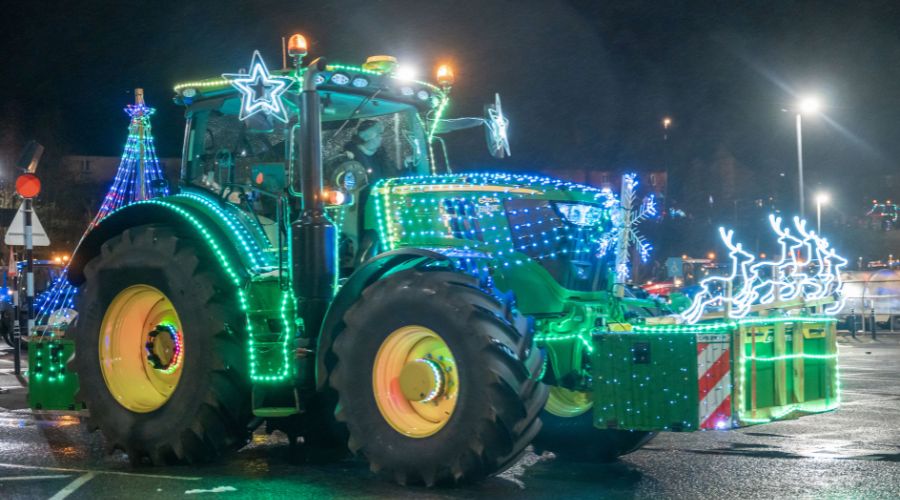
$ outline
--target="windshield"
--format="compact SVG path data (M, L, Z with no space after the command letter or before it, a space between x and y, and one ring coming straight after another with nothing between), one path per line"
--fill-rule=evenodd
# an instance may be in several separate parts
M287 180L286 169L290 151L289 135L297 114L292 115L292 123L285 124L261 114L254 115L243 121L238 118L240 100L236 97L213 103L203 103L205 109L192 109L186 139L184 181L208 189L227 197L238 185L279 194L285 188ZM338 100L326 95L323 116L323 154L325 165L324 183L344 188L345 178L338 173L347 171L348 163L355 168L350 188L359 189L379 178L406 175L423 175L429 173L427 148L424 142L424 129L413 107L394 103L381 104L375 99L361 100L356 106L344 105L336 112L331 110L329 103Z

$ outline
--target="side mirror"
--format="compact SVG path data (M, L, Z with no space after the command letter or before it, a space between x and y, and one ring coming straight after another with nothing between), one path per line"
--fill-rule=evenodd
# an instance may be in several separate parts
M490 153L493 157L500 159L511 156L507 133L508 129L509 121L503 114L500 97L496 92L494 104L485 105L485 116L484 120L487 146Z

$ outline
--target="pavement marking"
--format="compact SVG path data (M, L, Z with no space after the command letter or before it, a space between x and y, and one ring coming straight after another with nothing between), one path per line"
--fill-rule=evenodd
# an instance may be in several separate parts
M83 485L92 479L96 475L92 472L89 472L80 476L50 498L49 500L63 500Z
M29 476L22 476L6 477L0 478L0 482L7 481L41 480L46 479L58 479L71 477L72 476L67 474L65 475L60 474L58 475L51 475Z
M151 474L132 473L126 472L69 468L51 467L26 465L16 464L0 463L0 467L13 468L29 470L42 470L58 472L77 472L95 474L120 475L125 476L164 479L194 481L198 481L202 479L201 477L178 476Z

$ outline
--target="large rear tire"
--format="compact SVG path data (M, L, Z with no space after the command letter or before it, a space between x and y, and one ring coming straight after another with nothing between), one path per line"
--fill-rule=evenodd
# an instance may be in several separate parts
M227 450L245 445L249 434L247 426L251 418L249 384L239 335L243 330L235 289L201 242L181 236L167 226L147 225L131 228L103 243L102 252L85 266L86 279L79 294L79 320L75 330L76 354L73 362L81 383L77 398L85 403L91 414L91 423L102 431L109 448L125 450L134 464L149 460L156 464L207 461Z
M509 306L478 287L477 279L454 272L426 268L400 271L370 285L344 316L345 326L332 343L336 363L330 373L330 385L340 396L335 417L348 426L350 450L366 457L372 470L399 483L423 483L427 485L472 481L501 471L515 463L541 427L538 417L546 399L547 388L539 380L544 355L534 347L532 337Z
M559 459L583 462L611 462L622 456L637 450L653 438L656 433L649 432L606 429L598 429L593 426L592 400L589 394L572 391L557 387L552 387L544 410L541 414L543 426L535 441L535 448L541 451L552 451Z

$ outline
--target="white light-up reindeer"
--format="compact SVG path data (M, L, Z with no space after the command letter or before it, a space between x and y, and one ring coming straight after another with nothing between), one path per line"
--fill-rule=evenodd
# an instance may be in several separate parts
M733 232L720 229L720 234L729 251L732 264L731 275L727 277L709 277L700 282L701 290L695 297L690 307L680 315L688 324L698 321L709 306L726 306L725 312L729 318L739 318L750 313L755 305L764 305L776 301L788 301L802 297L805 303L832 297L837 301L822 310L827 314L833 314L842 309L844 303L841 273L848 261L837 254L826 239L806 229L806 222L795 216L793 220L797 236L793 234L791 228L782 227L782 219L773 215L768 218L773 231L777 234L781 250L778 260L763 261L753 264L754 257L743 250L741 245L733 243Z
M803 271L805 264L798 256L801 249L806 246L805 241L792 235L789 228L781 228L779 223L779 227L772 227L779 236L779 242L783 237L788 245L787 250L788 257L780 266L778 270L780 293L780 299L785 300L793 300L800 296L803 292L803 284L808 277Z
M823 255L819 250L822 239L813 231L806 231L806 222L795 216L793 220L799 235L803 237L805 250L807 258L802 264L804 270L816 268L816 274L810 276L809 272L800 272L796 276L803 280L797 284L801 289L801 293L803 297L809 300L813 300L821 298L825 295L826 288L822 281L820 281L823 267L827 265L827 261L823 259Z
M848 260L840 256L831 248L826 248L827 259L828 263L828 269L824 270L829 276L829 286L826 294L832 296L836 299L834 303L824 308L825 314L835 314L843 308L846 299L843 293L843 280L841 274L844 267L848 264ZM827 247L827 240L822 239Z
M701 291L696 294L690 307L680 314L687 323L697 322L705 311L707 307L715 305L731 305L731 314L737 317L744 316L750 311L756 295L750 279L750 265L754 260L754 256L743 250L742 245L733 243L733 231L720 228L720 235L728 248L732 263L731 276L714 276L706 278L700 282ZM738 278L741 284L738 290L734 290L735 282Z
M775 233L779 235L778 240L780 247L780 256L778 260L762 261L750 266L750 280L753 284L753 290L758 297L760 304L767 304L775 301L776 293L780 296L781 291L789 292L793 290L793 284L783 283L783 269L789 266L788 260L790 256L788 245L789 230L782 230L781 226L782 218L769 215L769 222Z

